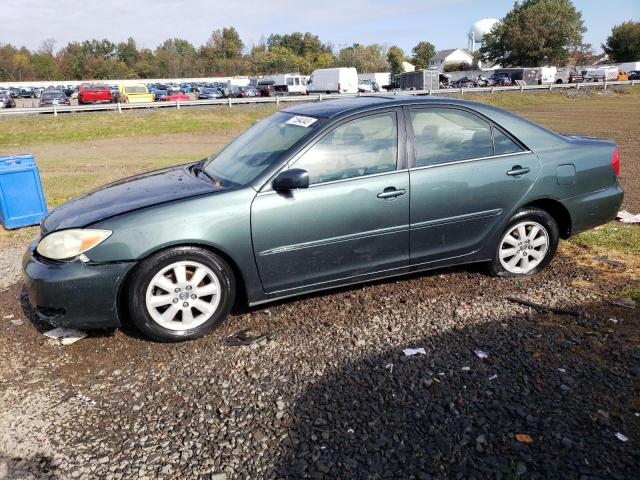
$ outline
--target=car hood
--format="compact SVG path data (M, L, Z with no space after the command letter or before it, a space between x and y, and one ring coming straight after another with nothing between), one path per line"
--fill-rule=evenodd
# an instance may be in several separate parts
M194 164L190 164L156 170L144 173L114 182L68 202L53 210L44 220L42 224L42 235L58 230L72 228L80 228L107 218L143 208L164 203L223 190L223 187L217 187L208 181L197 177L189 170Z

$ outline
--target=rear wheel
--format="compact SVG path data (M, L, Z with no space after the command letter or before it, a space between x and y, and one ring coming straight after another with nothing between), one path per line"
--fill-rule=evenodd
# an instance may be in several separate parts
M548 213L543 210L535 208L529 208L518 211L510 220L497 245L494 259L489 265L489 273L498 276L509 276L530 275L538 272L548 265L555 255L559 240L559 230L556 222Z
M159 341L177 341L197 338L210 332L226 318L233 304L235 295L235 280L232 270L222 258L204 249L189 246L174 248L160 252L142 262L133 275L131 281L132 289L129 299L129 309L132 321L143 334Z

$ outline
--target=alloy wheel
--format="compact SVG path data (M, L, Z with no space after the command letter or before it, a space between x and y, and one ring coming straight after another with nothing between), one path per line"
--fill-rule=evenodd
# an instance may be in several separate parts
M549 249L550 239L547 231L541 224L531 221L523 221L511 227L502 238L499 248L498 253L501 264L508 272L516 274L527 274L536 268L545 258Z
M179 261L171 264L161 269L150 281L146 293L146 308L153 320L161 326L170 330L177 331L191 330L205 323L216 311L220 303L221 286L217 275L208 267L196 261Z

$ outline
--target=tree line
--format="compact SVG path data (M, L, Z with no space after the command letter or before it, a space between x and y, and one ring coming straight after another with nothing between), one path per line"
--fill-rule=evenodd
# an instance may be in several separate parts
M247 49L237 30L232 26L213 31L205 44L197 47L185 39L175 38L166 40L154 49L140 48L132 37L118 44L107 39L72 42L57 50L55 39L45 40L36 51L31 51L24 47L19 48L10 44L0 44L0 81L58 80L150 78L173 78L270 74L275 73L297 72L308 74L318 68L352 66L362 73L389 71L390 65L389 57L394 60L399 49L403 61L407 56L397 47L388 47L378 44L365 45L357 44L334 51L333 45L321 41L318 36L311 33L272 34ZM429 56L435 54L435 47L427 42L419 42L417 57L407 59L417 63L420 68L426 68Z
M248 49L234 26L213 31L206 43L197 47L185 39L175 38L166 40L154 49L140 48L133 38L116 43L106 39L71 42L58 50L54 39L45 40L36 51L0 43L0 81L165 78L253 75L293 72L308 74L317 68L350 66L362 73L386 71L397 73L403 71L403 62L408 61L418 69L428 68L430 59L436 54L435 46L427 41L420 41L408 55L398 46L356 44L337 50L312 33L271 34ZM526 0L515 2L514 6L484 39L484 44L474 57L474 62L483 61L508 66L535 67L547 65L584 65L592 63L597 57L591 45L583 43L584 25L581 14L570 0ZM640 61L640 22L628 21L614 27L602 48L614 62Z

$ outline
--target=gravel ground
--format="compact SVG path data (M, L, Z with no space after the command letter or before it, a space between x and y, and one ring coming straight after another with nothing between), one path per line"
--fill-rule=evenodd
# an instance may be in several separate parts
M0 304L0 478L240 478L420 478L637 478L640 470L640 352L638 311L610 305L605 298L624 286L638 287L638 269L579 264L580 249L568 246L543 274L520 280L488 278L472 268L451 269L312 296L234 314L218 331L198 341L168 345L145 341L129 329L97 332L71 346L62 346L40 334L46 327L33 319L19 282L4 290ZM504 300L507 294L582 311L579 317L538 312ZM273 333L272 339L250 347L224 347L223 339L243 328ZM404 356L402 349L424 347L425 355ZM489 354L481 360L475 350Z

